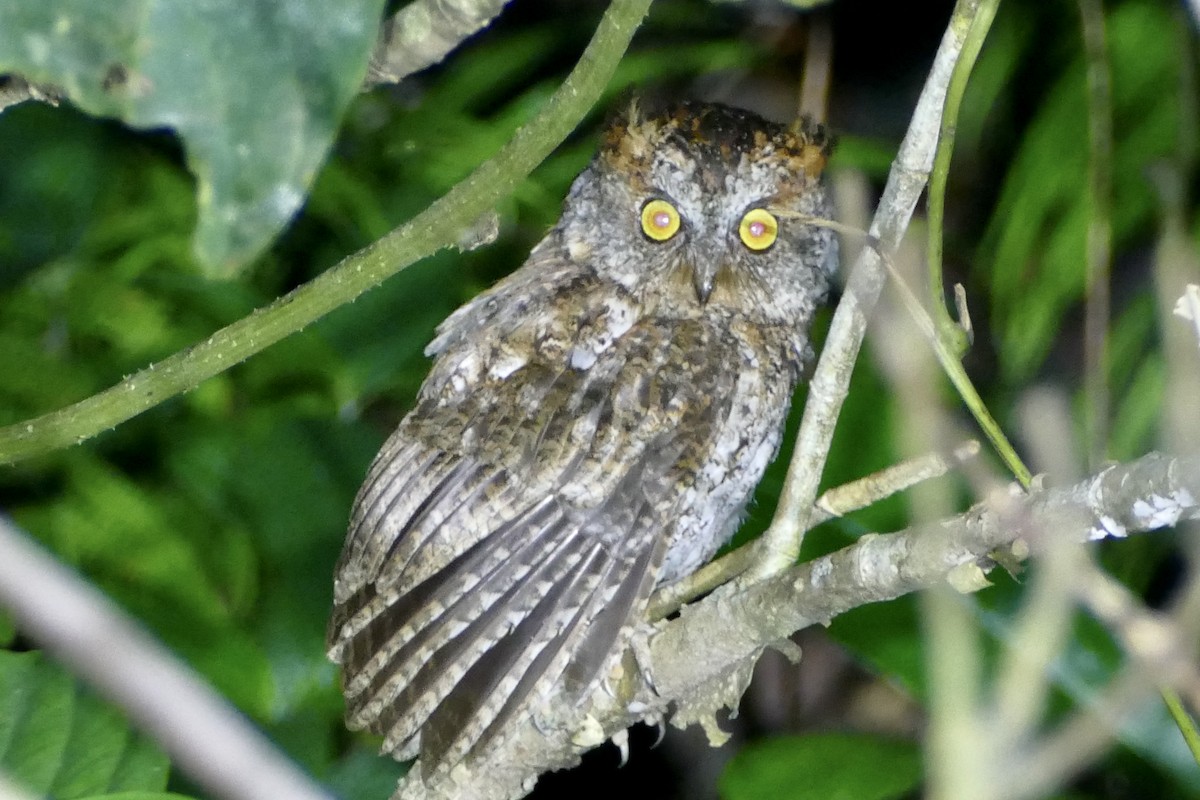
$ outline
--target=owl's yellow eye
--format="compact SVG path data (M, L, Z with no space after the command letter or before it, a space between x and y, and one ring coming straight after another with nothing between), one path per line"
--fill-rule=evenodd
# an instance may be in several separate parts
M765 209L757 208L749 211L743 216L739 226L739 236L743 244L751 250L760 251L767 249L776 241L778 233L778 223L775 217Z
M666 241L673 237L678 231L681 225L680 215L674 206L665 200L655 199L646 203L641 212L641 224L643 232L650 238L656 241Z

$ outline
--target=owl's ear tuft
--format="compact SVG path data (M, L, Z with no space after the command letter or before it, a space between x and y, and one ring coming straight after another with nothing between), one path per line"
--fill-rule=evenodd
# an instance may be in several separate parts
M836 145L836 139L825 127L808 115L803 115L788 125L788 132L796 139L789 144L789 148L796 155L805 174L811 177L818 177L823 170Z
M607 114L604 124L604 136L606 144L611 143L616 137L623 136L629 129L638 127L645 119L644 109L645 105L644 98L633 89L626 89L613 105Z

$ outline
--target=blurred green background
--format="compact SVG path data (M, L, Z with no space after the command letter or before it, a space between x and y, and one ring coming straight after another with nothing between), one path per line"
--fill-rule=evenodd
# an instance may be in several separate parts
M779 4L659 0L598 109L500 208L499 241L471 253L443 252L406 270L364 296L235 368L81 446L0 469L0 509L113 597L264 729L311 774L344 798L386 798L403 768L375 755L372 739L344 731L336 671L323 655L332 573L353 494L378 446L407 409L428 367L422 351L437 323L458 305L515 268L556 218L570 181L589 159L606 109L628 89L733 102L782 120L793 114L807 17ZM0 425L75 402L206 336L314 276L417 213L496 150L557 86L596 26L602 4L520 2L435 69L352 100L300 213L257 257L217 276L193 254L197 186L180 141L167 130L139 131L62 106L27 103L0 113ZM1076 395L1080 387L1088 134L1077 5L1008 0L1002 6L965 100L947 202L946 265L949 279L966 284L978 337L965 362L993 412L1005 424L1022 390L1045 381ZM816 702L798 701L797 678L759 682L736 721L734 743L712 755L672 730L663 748L651 751L654 732L638 731L631 763L618 770L610 747L589 755L582 769L542 780L535 798L588 790L667 798L701 797L894 798L919 796L922 663L915 604L911 598L846 614L827 633L839 648L806 640L806 648L839 676ZM1181 6L1162 0L1106 3L1114 101L1114 254L1110 373L1113 396L1109 457L1127 460L1157 445L1164 367L1152 285L1153 254L1167 223L1178 223L1195 246L1200 227L1195 201L1196 30ZM0 770L59 800L125 791L202 794L113 712L32 650L36 645L0 620ZM829 122L841 139L831 170L861 170L880 188L951 6L841 0L820 11L834 32ZM1200 798L1200 778L1165 715L1150 710L1111 753L1060 795L1064 798ZM868 342L830 459L825 485L859 477L895 461L893 401L871 362ZM1088 697L1120 664L1119 651L1099 626L1082 617L1055 676L1059 712ZM1169 535L1105 544L1105 563L1152 604L1168 596L1180 563ZM821 530L808 541L812 555L840 547L867 530L893 530L906 525L904 500L894 499ZM970 598L992 650L1002 647L1021 585L999 576L998 585ZM740 539L765 528L782 482L782 457L764 480ZM848 707L879 686L893 723ZM1164 175L1178 180L1183 195L1163 203ZM869 777L884 762L888 780Z

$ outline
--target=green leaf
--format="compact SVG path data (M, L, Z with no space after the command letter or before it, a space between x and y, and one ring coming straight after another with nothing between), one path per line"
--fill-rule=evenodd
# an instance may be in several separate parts
M78 686L67 673L37 652L0 652L0 770L26 789L61 800L67 800L121 791L121 796L159 796L167 784L168 760L151 742L133 733L118 712Z
M918 785L922 772L921 752L915 743L874 736L850 734L811 734L775 738L750 745L736 755L726 769L719 783L721 797L726 800L884 800L904 796Z
M113 0L101 4L83 0L0 0L0 72L16 72L35 82L57 85L75 105L92 114L115 117L143 129L171 128L181 137L197 184L199 219L194 242L197 257L216 275L229 275L260 251L300 207L319 164L324 159L345 108L358 89L375 36L383 0L344 0L333 11L324 0L296 0L283 4L259 0L208 0L182 3L165 0Z

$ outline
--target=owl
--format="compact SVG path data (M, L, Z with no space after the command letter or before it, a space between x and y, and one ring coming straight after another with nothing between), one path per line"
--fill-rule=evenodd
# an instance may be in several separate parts
M615 668L640 625L652 591L687 575L711 557L735 530L748 499L778 447L791 396L812 353L807 330L829 287L837 250L831 231L797 217L832 214L820 177L830 149L823 130L806 119L787 127L725 105L684 103L651 113L634 104L610 123L596 158L574 181L560 219L516 272L450 315L426 351L435 360L414 407L383 446L358 493L335 579L335 606L328 632L329 656L343 667L348 726L382 734L384 751L417 762L405 781L430 781L500 745L511 722L557 709L554 723L570 736L571 715Z

